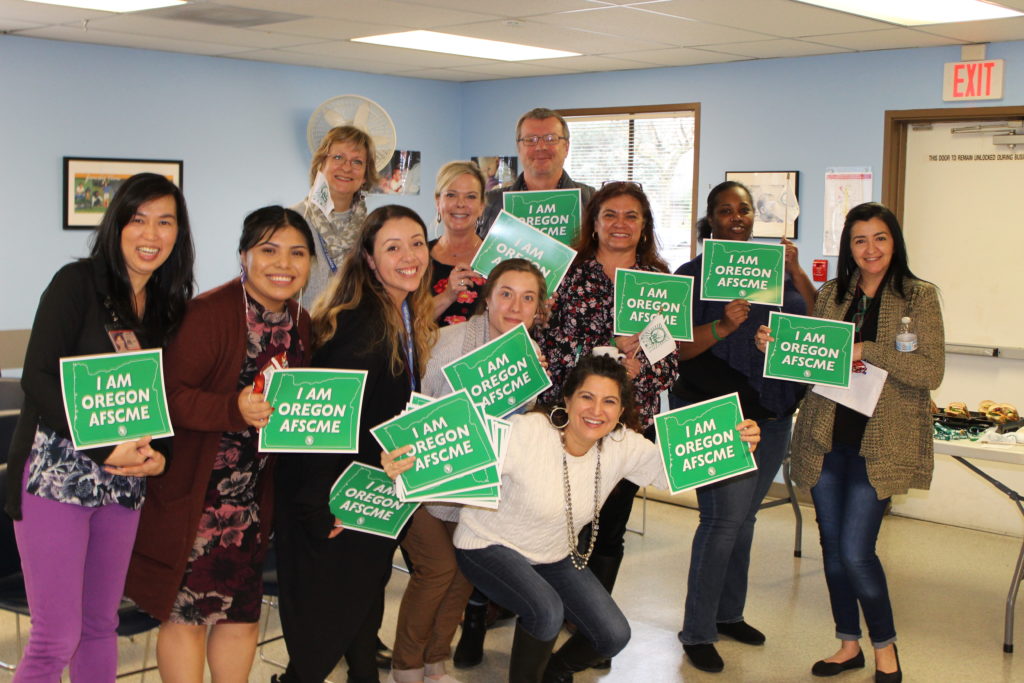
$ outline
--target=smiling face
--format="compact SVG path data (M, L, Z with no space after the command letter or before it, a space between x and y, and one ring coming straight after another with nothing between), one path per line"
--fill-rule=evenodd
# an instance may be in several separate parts
M310 269L311 257L306 237L294 227L284 226L268 234L252 247L240 253L245 278L244 286L249 295L268 310L282 311L287 301L298 293L306 283Z
M442 189L437 199L437 209L446 230L461 234L470 230L475 231L477 226L477 222L484 210L484 202L483 189L480 185L478 179L469 173L464 173L454 178L446 187Z
M411 218L401 217L387 220L381 227L374 238L373 253L366 255L368 265L384 288L388 295L396 305L400 306L408 294L413 292L417 289L429 263L429 252L423 228Z
M339 210L346 208L350 205L352 196L361 188L365 181L366 177L367 151L363 146L350 141L340 141L332 144L322 164L320 169L327 180L332 197Z
M875 217L865 221L858 221L851 226L850 237L850 245L853 258L863 278L867 280L880 280L887 272L893 256L894 244L891 232L887 224L881 218Z
M586 377L573 394L567 397L565 401L568 419L565 429L565 441L568 452L574 455L584 455L593 444L611 432L616 426L623 413L623 409L619 384L613 379L595 374Z
M142 203L128 222L121 230L121 249L125 264L133 289L137 291L141 290L152 275L171 255L178 233L177 210L175 199L168 195Z
M627 193L610 198L601 205L595 224L598 240L598 260L600 261L600 252L631 252L634 257L644 229L643 208L639 200Z
M732 187L719 193L715 200L714 210L709 217L712 228L711 238L724 240L747 241L751 236L754 220L754 211L752 199L742 188Z
M519 157L529 189L534 189L529 183L555 184L561 176L565 160L569 150L569 140L557 140L553 145L541 140L534 146L528 146L521 142L517 142ZM518 138L551 134L564 137L565 133L560 122L556 117L541 119L524 119Z
M535 275L528 272L511 270L502 274L492 286L492 291L487 300L487 308L491 339L509 331L521 323L525 324L527 329L531 328L535 322L540 303L539 286Z

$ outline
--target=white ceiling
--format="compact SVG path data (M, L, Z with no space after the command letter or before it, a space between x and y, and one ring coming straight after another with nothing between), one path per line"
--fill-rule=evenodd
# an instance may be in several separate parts
M701 64L747 60L1024 39L1024 17L907 28L788 0L191 0L186 6L120 14L45 5L17 0L0 0L0 33L50 39L453 81L466 81ZM577 52L583 56L513 63L354 43L349 38L412 29L426 29ZM1024 0L999 0L999 4L1024 11Z

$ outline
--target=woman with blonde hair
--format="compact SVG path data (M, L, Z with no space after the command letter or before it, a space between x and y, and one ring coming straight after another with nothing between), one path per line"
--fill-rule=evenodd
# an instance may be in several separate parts
M386 205L368 214L355 245L342 264L341 273L313 309L314 367L356 369L368 372L361 409L358 452L354 454L296 454L281 459L277 477L277 543L282 627L290 658L288 669L277 679L282 682L322 682L343 655L347 658L351 683L377 682L376 635L383 616L384 593L397 540L343 529L331 513L327 502L332 484L353 460L377 466L380 450L369 429L403 412L412 391L416 390L437 335L429 287L430 265L425 225L416 213L404 206Z
M313 229L316 251L307 286L300 297L303 307L310 309L357 241L359 229L366 217L365 193L378 182L374 142L367 132L357 127L347 125L333 128L325 134L311 160L309 175L310 195L291 208L303 216ZM330 210L326 211L312 197L320 173L324 178L330 197Z

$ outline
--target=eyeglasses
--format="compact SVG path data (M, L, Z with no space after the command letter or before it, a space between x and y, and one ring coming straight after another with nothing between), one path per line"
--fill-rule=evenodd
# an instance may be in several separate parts
M601 187L603 188L610 184L619 184L627 186L634 186L642 192L643 188L642 183L635 181L606 180L602 182Z
M528 147L536 146L540 141L544 141L547 145L553 145L562 140L568 140L568 136L562 136L554 134L548 134L541 136L535 135L519 137L517 141Z
M342 165L348 162L353 167L362 167L366 164L362 159L356 158L351 158L344 155L331 155L327 157L327 159L337 164Z

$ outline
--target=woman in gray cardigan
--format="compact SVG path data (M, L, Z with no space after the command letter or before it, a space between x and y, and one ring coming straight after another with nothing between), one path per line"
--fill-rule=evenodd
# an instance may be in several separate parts
M896 634L884 571L874 547L890 496L929 487L934 463L928 393L940 385L944 370L944 330L937 289L911 274L901 227L890 209L874 202L855 206L847 215L840 243L838 278L825 284L818 295L814 316L855 323L854 372L864 362L888 372L873 412L869 417L811 391L807 393L799 411L792 442L792 478L812 492L820 532L826 578L840 650L811 667L815 676L830 676L866 665L859 643L861 610L874 648L876 682L893 683L903 680L895 645ZM914 350L898 351L895 341L901 319L907 315L914 322L919 342ZM770 337L768 327L761 327L756 340L760 349Z

